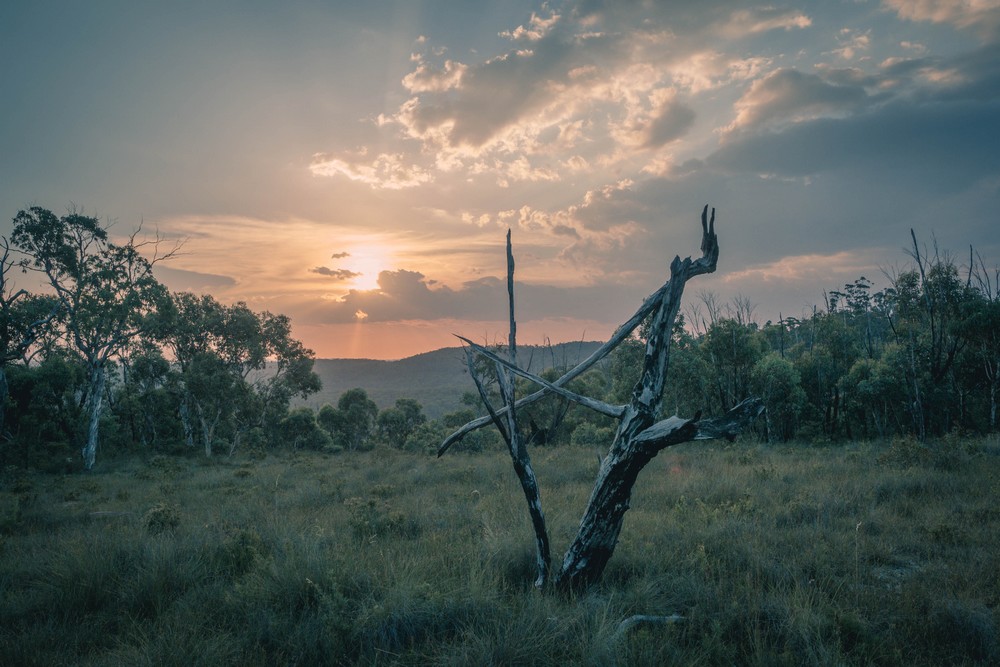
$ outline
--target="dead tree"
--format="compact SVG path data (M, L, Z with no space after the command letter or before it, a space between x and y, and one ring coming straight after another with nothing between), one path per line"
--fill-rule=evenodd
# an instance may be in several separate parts
M698 260L674 258L670 266L670 279L644 302L637 312L612 335L611 339L587 358L554 382L549 382L516 366L516 323L514 318L513 283L514 266L509 231L507 237L510 332L507 360L464 337L469 368L489 415L469 422L447 438L438 449L438 457L470 431L494 422L507 444L529 508L536 538L537 574L535 585L541 587L547 582L549 570L549 543L537 485L525 445L518 434L516 409L553 393L620 421L608 454L603 458L594 487L575 538L566 553L554 583L561 589L582 589L598 581L615 549L637 476L644 466L664 448L690 441L720 438L733 439L744 426L760 415L763 408L758 399L746 399L721 418L701 421L700 412L690 419L675 416L656 422L656 413L662 397L668 365L670 337L687 280L715 270L719 254L714 209L709 220L707 205L702 213L702 255ZM564 386L605 357L633 332L649 316L651 320L641 375L626 406L617 406L571 392ZM495 408L472 366L476 353L496 364L503 406ZM513 374L529 380L541 388L535 392L515 401Z

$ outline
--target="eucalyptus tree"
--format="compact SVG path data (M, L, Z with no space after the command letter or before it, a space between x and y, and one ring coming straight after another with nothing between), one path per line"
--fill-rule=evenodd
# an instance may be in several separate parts
M418 427L426 421L421 405L416 400L408 398L401 398L396 400L395 405L380 411L376 419L376 429L383 442L392 446L402 449L406 447L407 440Z
M179 376L178 388L180 393L178 409L186 443L193 448L196 440L196 419L206 454L211 455L215 427L232 405L220 391L232 390L231 375L217 352L225 335L225 307L209 295L199 295L183 292L174 294L156 321L155 335L171 354Z
M922 248L911 229L913 249L910 253L915 263L914 268L895 276L888 295L891 305L888 317L894 339L906 352L904 369L910 402L913 430L920 439L947 431L956 420L960 410L956 397L954 367L959 355L970 341L969 312L967 305L978 298L972 285L972 269L964 280L953 259L934 246L932 251Z
M366 391L361 388L353 388L343 393L338 400L336 418L325 417L325 421L334 423L335 435L339 440L342 446L352 451L363 448L374 433L378 411L377 405L369 397Z
M159 239L148 242L137 240L138 229L122 243L111 242L106 226L96 218L73 212L60 217L41 207L30 207L14 216L11 240L26 257L21 266L41 272L52 289L62 311L66 340L83 358L88 374L85 411L87 425L82 454L85 469L90 470L95 462L108 364L146 328L149 315L161 305L167 296L166 288L153 276L153 265L173 255L175 248L161 255Z
M195 423L207 456L211 456L219 427L226 424L231 434L231 451L237 447L243 435L252 428L279 424L286 415L291 398L297 395L305 396L320 389L319 377L312 371L313 353L292 337L290 321L286 316L255 312L242 302L231 305L220 304L213 296L176 293L159 321L158 336L171 353L180 375L181 393L179 410L188 445L195 445Z
M980 258L974 273L974 277L979 298L975 300L965 326L965 330L975 350L987 386L989 431L996 432L998 424L998 401L1000 401L1000 268L989 272Z

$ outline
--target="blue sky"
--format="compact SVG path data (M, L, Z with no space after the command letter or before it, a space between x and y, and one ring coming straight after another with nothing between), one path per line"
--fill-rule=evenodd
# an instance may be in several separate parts
M724 303L742 295L755 304L759 321L808 312L823 294L863 275L885 287L884 274L905 264L910 229L964 261L972 244L992 266L1000 252L1000 0L971 0L795 3L596 1L474 3L449 1L147 3L101 1L5 3L0 15L0 200L3 234L18 209L37 204L61 213L71 206L116 222L122 234L137 225L184 241L184 252L160 273L168 285L291 315L297 335L320 355L395 358L454 343L451 333L488 340L504 337L504 231L512 226L518 263L519 335L524 342L603 338L663 281L672 256L698 253L698 214L705 202L717 208L722 252L718 273L688 286L691 305L706 291Z

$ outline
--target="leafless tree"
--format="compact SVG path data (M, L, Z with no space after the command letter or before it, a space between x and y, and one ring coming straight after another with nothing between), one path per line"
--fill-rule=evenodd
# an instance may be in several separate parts
M536 542L536 587L544 586L550 575L550 547L536 479L525 443L520 439L516 410L552 393L620 421L608 453L604 457L576 536L564 557L554 583L561 589L582 589L598 581L614 551L639 471L664 448L690 441L720 438L733 439L743 426L759 416L763 408L758 399L747 399L721 418L700 420L700 412L690 419L675 416L656 422L668 367L671 334L687 280L715 270L720 251L714 227L715 210L709 219L707 205L702 213L702 256L695 260L675 257L670 266L670 277L598 350L552 383L518 367L513 285L514 264L509 231L507 237L508 276L507 280L510 309L510 332L506 359L464 337L470 371L489 415L469 422L447 438L438 449L439 457L466 434L493 422L507 444L528 505ZM618 347L645 319L650 318L642 372L627 405L614 405L570 391L564 387ZM476 354L492 362L497 370L502 406L494 405L473 365ZM515 400L513 375L530 380L541 389Z

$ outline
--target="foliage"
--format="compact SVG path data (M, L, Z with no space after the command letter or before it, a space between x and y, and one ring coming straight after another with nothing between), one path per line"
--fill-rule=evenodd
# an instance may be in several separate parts
M98 429L103 405L107 366L111 360L144 332L149 314L159 307L166 295L166 289L153 277L152 266L163 257L145 258L140 251L142 245L133 235L123 244L113 243L97 219L74 212L60 218L40 206L21 211L14 217L12 241L26 257L21 265L42 272L53 290L63 315L62 321L68 343L80 354L88 370L86 401L87 430L82 451L84 467L90 470L94 466L98 441Z
M761 399L767 411L766 416L770 437L775 437L786 443L794 436L799 415L806 399L806 395L802 388L799 374L792 363L780 357L777 353L771 352L757 361L752 369L750 392Z
M376 419L379 413L378 407L368 396L363 388L354 388L343 393L339 398L337 408L326 404L319 410L318 423L333 439L338 446L351 451L362 450L370 448L372 437L375 433Z
M332 438L320 426L316 419L316 413L309 407L300 407L291 410L281 423L281 429L293 449L302 448L316 450L323 450L329 448L332 444Z
M172 450L182 441L193 447L198 440L207 456L222 444L232 453L244 439L261 444L284 442L282 430L292 399L307 396L320 388L319 377L312 371L313 353L292 337L287 316L254 312L245 304L223 305L209 295L169 294L152 273L155 264L172 256L177 248L162 253L160 239L141 241L137 230L120 242L111 239L107 225L75 211L60 217L39 206L20 211L13 219L12 246L0 238L0 430L2 459L53 469L65 469L65 453L74 448L82 450L85 469L95 464L99 432L103 445L126 450L136 446ZM52 295L35 295L15 289L7 274L14 266L39 273ZM317 430L311 444L323 441L323 434Z
M406 449L408 440L415 430L426 421L426 417L423 413L421 405L415 399L401 398L396 401L394 407L384 409L378 413L375 426L377 435L383 443L402 449Z

